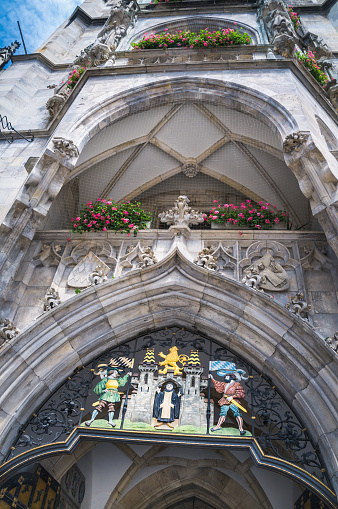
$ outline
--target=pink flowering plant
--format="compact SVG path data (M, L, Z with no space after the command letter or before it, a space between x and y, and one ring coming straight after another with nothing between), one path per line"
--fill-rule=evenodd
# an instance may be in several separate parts
M328 82L328 78L326 74L321 70L316 60L315 61L315 56L313 52L309 51L307 53L305 52L296 51L296 57L307 69L318 82L321 86L325 88Z
M136 236L139 230L147 229L147 224L151 219L151 214L144 211L140 206L140 202L134 203L125 200L122 204L115 204L111 199L106 200L98 198L94 203L90 201L82 208L77 217L71 219L72 223L71 230L74 233L79 233L101 231L114 231L117 233L123 233L129 235L132 233Z
M208 29L202 30L197 34L189 31L183 31L181 30L176 33L170 34L167 28L164 32L157 34L153 33L145 34L141 40L132 44L133 49L137 49L141 50L148 49L163 49L184 47L185 48L199 48L224 46L239 45L247 45L251 43L251 38L248 34L229 28L211 32Z
M220 205L217 200L213 200L214 205L211 209L207 221L219 224L226 224L238 226L238 228L245 227L255 229L271 229L274 225L278 225L287 229L291 229L291 225L288 214L285 210L278 210L276 206L272 206L270 203L261 201L257 203L247 200L238 206L230 203L229 204Z
M86 69L86 67L82 67L72 70L67 79L66 83L66 87L68 90L72 90L75 86Z
M301 22L299 17L297 13L293 10L293 6L292 5L288 5L287 8L290 18L294 26L295 30L298 30L301 26Z

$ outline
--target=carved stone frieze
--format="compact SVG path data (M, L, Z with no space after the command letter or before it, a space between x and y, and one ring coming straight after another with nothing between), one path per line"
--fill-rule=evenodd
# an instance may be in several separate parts
M67 282L68 286L76 288L86 288L94 284L98 284L98 282L102 282L106 279L108 274L111 268L107 265L97 256L91 251L89 252L73 269L69 274Z
M46 267L58 265L61 259L62 252L63 248L60 244L53 242L50 244L43 244L39 253L35 256L34 256L32 260L34 264L38 266L42 266Z
M44 311L50 311L59 305L61 302L58 291L55 288L51 287L47 289L44 300Z
M158 262L151 247L147 246L146 245L143 249L141 246L138 256L138 268L145 268L154 264Z
M54 146L54 152L58 152L64 157L69 158L76 157L80 154L79 153L78 149L72 140L68 140L62 137L56 137L52 139L52 142Z
M326 248L321 246L311 245L304 245L303 250L305 256L301 258L301 264L304 270L312 270L319 271L323 269L330 269L333 264L332 260L326 256Z
M14 323L7 319L2 319L0 316L0 346L6 342L9 341L19 334L19 330L14 324Z
M325 340L329 347L337 354L338 354L338 331L336 331L332 337L327 337Z
M214 271L218 269L217 264L217 257L213 255L216 250L216 246L209 246L211 247L206 247L199 252L197 257L194 261L195 264L204 268Z
M199 166L197 163L195 159L191 160L188 160L183 164L182 169L183 174L190 178L192 178L196 176L199 172Z
M287 135L283 143L283 146L284 152L289 153L294 152L292 151L298 152L303 144L306 143L309 137L309 134L305 132L299 131L294 133Z
M302 292L298 292L295 296L291 297L290 301L287 303L285 307L293 314L304 320L308 320L308 315L311 309L311 305L308 304L305 300L304 295Z
M206 216L204 213L193 210L188 204L191 201L185 196L183 195L178 197L178 198L175 202L173 209L170 209L159 214L161 222L176 226L183 227L189 227L189 225L194 225L202 223L205 221Z

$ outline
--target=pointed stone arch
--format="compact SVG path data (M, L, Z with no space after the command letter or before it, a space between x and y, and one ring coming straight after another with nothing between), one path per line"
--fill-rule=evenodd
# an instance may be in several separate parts
M2 456L6 454L21 427L54 390L78 367L85 365L99 354L149 330L177 324L195 330L217 341L250 362L258 370L272 379L285 399L301 417L312 436L315 444L324 456L332 483L336 483L335 449L337 445L337 385L334 373L337 366L334 354L315 333L312 328L267 297L251 290L230 279L199 267L188 261L180 251L175 249L159 263L143 270L136 270L118 279L87 290L46 314L24 332L3 348L1 359L1 368L3 431L1 446ZM13 387L25 383L25 391L19 402Z

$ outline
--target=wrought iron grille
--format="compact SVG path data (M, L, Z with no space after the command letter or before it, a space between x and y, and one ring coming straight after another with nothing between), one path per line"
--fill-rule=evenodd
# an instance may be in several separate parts
M41 446L65 440L76 427L104 428L114 430L141 430L156 434L166 432L204 435L206 440L214 436L254 437L266 455L287 461L304 469L321 481L328 484L327 475L318 450L313 446L308 432L295 413L285 401L271 381L238 356L217 343L197 333L176 327L171 327L140 336L99 356L89 365L76 369L73 375L46 401L21 430L5 461L25 451ZM171 398L172 407L178 407L178 412L171 418L161 418L156 411L156 399L160 393L169 390L168 384L173 386ZM106 394L113 390L120 395L102 404ZM228 401L231 386L234 390L234 384L238 384L232 400ZM173 352L180 358L170 364ZM115 389L108 388L110 376ZM241 433L241 422L236 417L243 418L243 433ZM222 409L225 405L229 407L226 412Z

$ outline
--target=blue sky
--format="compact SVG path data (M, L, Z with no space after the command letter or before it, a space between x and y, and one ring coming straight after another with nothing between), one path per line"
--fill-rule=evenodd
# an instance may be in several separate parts
M59 26L67 19L77 6L81 4L84 0L0 0L0 47L7 46L16 39L21 42L20 36L17 24L17 20L19 20L23 34L28 54L34 52L55 30ZM16 54L24 54L23 44L17 51Z

